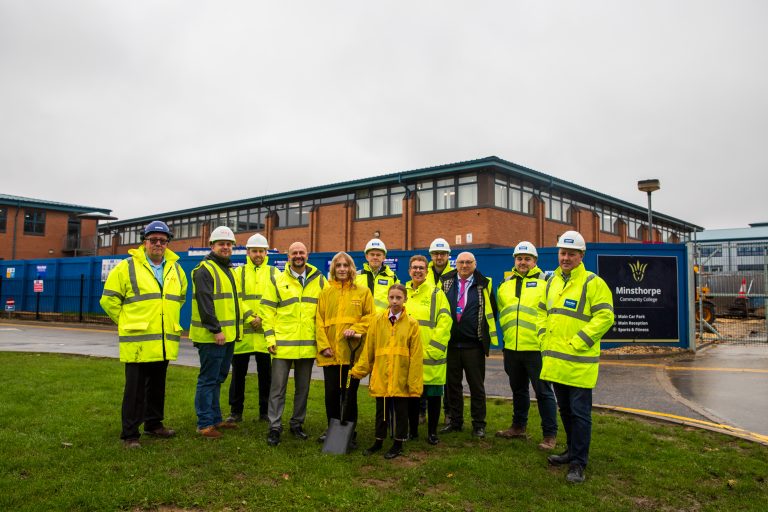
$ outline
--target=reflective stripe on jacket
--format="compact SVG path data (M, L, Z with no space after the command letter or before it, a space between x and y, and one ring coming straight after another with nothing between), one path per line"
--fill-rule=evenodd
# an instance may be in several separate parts
M418 288L413 289L413 281L409 281L406 285L408 297L407 302L408 312L410 316L418 321L423 351L423 359L424 385L442 385L446 383L447 360L446 353L451 332L452 320L449 301L442 290L434 285L428 277Z
M215 334L202 324L196 294L195 273L200 272L209 272L214 282L212 297L215 315L221 329L224 334L226 342L238 341L241 337L239 312L240 308L239 285L233 274L228 274L212 260L204 259L192 272L193 287L190 330L189 335L190 340L197 343L215 343ZM233 272L230 268L226 272Z
M186 297L187 287L187 278L177 261L180 257L167 248L164 255L166 262L163 269L164 280L162 288L147 260L144 247L129 250L130 257L120 262L110 273L105 284L100 304L109 317L118 325L120 361L136 363L151 362L177 359L182 328L180 324L180 311Z
M263 318L260 304L265 288L269 286L275 287L277 270L274 266L268 266L268 256L265 256L264 262L257 268L250 259L246 257L246 264L235 269L235 277L239 284L241 291L242 306L241 310L242 330L242 341L236 344L234 354L241 354L257 352L268 353L263 326L255 329L251 323L252 317L257 316Z
M288 263L285 270L276 276L276 287L267 287L264 291L261 301L262 320L267 346L276 346L277 350L273 357L283 359L315 358L317 354L316 339L316 313L319 296L326 283L326 279L316 267L306 263L306 281L303 288L291 271Z
M356 284L360 286L367 287L372 292L375 309L377 313L388 310L389 306L388 301L388 290L391 285L400 282L396 275L386 264L382 264L379 273L374 276L368 263L364 263L362 270L359 270L356 276Z
M372 397L420 397L423 390L423 372L422 363L423 353L418 322L404 312L393 326L390 322L387 310L374 316L369 327L365 345L365 352L350 372L350 376L361 379L370 374L369 392Z
M352 364L359 359L362 353L370 318L374 311L372 295L367 287L356 285L352 287L349 282L329 281L328 285L320 293L316 315L316 324L317 358L318 366L341 365L350 365L350 342L355 352L355 360ZM347 340L343 334L346 329L354 330L356 334L364 335L361 340ZM323 356L321 352L330 347L334 354L331 358Z
M572 271L567 282L563 278L562 270L558 268L547 283L545 294L547 314L544 326L541 330L543 366L540 379L583 388L594 388L597 383L600 351L600 340L614 323L613 298L610 290L605 281L595 274L586 270L583 263Z
M500 285L497 292L497 304L499 312L499 320L504 343L504 349L519 351L541 351L538 328L546 320L546 309L544 300L546 281L540 278L542 271L537 267L533 267L524 277L514 268L509 278Z

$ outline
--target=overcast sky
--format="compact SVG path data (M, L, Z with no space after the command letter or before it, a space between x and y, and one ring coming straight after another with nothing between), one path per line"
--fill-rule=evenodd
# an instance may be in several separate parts
M493 155L643 206L647 197L636 189L637 180L659 178L662 189L653 196L655 210L709 228L746 227L748 223L768 221L768 28L768 1L602 1L398 2L114 1L0 0L0 162L3 193L108 208L123 219Z

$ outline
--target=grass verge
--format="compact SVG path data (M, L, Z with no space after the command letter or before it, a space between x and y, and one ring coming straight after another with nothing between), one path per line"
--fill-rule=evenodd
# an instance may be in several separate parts
M420 439L407 444L405 456L388 462L379 455L364 458L360 450L347 456L327 456L313 439L325 429L322 383L312 383L306 430L314 437L303 443L286 434L278 448L265 445L266 424L256 422L255 376L249 375L245 419L240 429L215 442L197 436L193 403L197 369L177 366L169 367L165 423L179 432L173 440L142 439L141 450L125 450L119 440L123 365L114 360L44 354L0 353L0 510L348 510L352 511L455 510L566 510L570 512L604 510L765 510L768 502L768 449L764 446L710 432L607 413L594 412L593 440L586 482L578 487L565 483L565 469L547 467L544 453L535 448L540 436L539 418L533 406L529 426L533 438L527 442L493 438L474 440L467 431L442 436L439 446L427 445L423 426ZM361 388L359 437L361 449L372 442L374 403ZM488 432L507 427L510 421L511 404L503 399L488 403ZM285 422L291 412L290 387ZM226 383L222 401L226 403Z

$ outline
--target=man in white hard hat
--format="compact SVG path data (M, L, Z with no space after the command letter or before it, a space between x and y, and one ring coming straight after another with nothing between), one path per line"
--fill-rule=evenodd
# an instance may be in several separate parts
M261 302L265 337L268 349L273 358L268 410L269 429L267 436L267 445L276 446L280 443L282 430L282 416L285 405L287 385L290 369L294 369L294 390L293 413L289 423L291 435L300 440L306 440L308 436L303 429L305 418L313 364L317 355L316 332L316 315L319 296L326 283L326 279L318 269L307 262L308 254L306 246L300 242L294 242L288 249L289 262L282 273L278 273L275 287L266 287Z
M195 408L198 419L197 430L205 438L216 439L222 436L221 429L237 428L236 424L223 421L220 405L220 389L229 372L235 343L241 339L241 300L231 261L232 249L236 239L231 229L225 226L219 226L212 231L209 240L211 251L192 272L193 296L189 337L199 351L200 367L195 398Z
M541 419L543 441L538 445L540 449L551 450L555 448L557 432L557 407L551 383L540 379L542 364L541 348L538 331L546 318L544 296L546 284L542 271L537 265L538 254L536 248L531 242L523 241L516 246L513 253L515 264L511 274L498 288L497 301L504 343L503 355L505 372L508 376L513 396L513 420L510 428L496 432L496 437L509 438L527 438L526 430L530 405L529 384L534 390Z
M567 440L567 449L562 454L547 456L548 462L553 465L569 465L566 480L571 483L580 483L584 481L591 438L592 390L597 383L600 351L600 340L614 323L613 298L609 288L603 279L586 269L582 261L586 250L585 240L581 234L575 231L567 231L559 237L557 244L559 266L546 285L544 300L548 314L540 330L543 362L540 380L552 382Z
M390 285L400 282L396 274L384 262L387 253L387 249L383 241L377 238L373 238L367 243L364 251L365 255L366 261L362 269L358 271L355 281L357 285L369 288L373 296L375 309L377 313L387 310L389 306L387 296Z
M255 357L258 379L258 395L259 421L267 421L269 391L271 380L271 358L267 348L262 322L261 301L265 287L275 287L276 267L268 265L269 259L267 252L269 246L267 238L258 233L251 236L246 243L247 257L245 265L235 268L235 275L242 293L243 314L242 340L235 344L229 393L230 416L225 420L230 423L242 422L244 407L246 377L251 357Z
M446 240L442 238L436 238L431 243L429 249L431 260L428 266L428 274L432 276L435 284L439 284L440 276L453 270L454 270L450 265L449 259L451 250L450 246Z

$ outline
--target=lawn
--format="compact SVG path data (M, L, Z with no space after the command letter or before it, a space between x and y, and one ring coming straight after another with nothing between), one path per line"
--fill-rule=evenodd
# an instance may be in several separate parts
M442 436L439 446L427 445L423 427L420 439L407 443L405 456L388 462L379 455L364 457L359 450L347 456L324 455L314 439L325 427L322 383L312 383L306 428L311 441L294 440L287 432L278 448L267 447L265 424L256 422L255 376L249 375L245 420L239 430L213 442L196 435L193 402L197 370L173 365L169 368L165 423L179 432L173 440L142 439L143 449L126 451L119 440L123 366L115 360L30 353L0 353L0 447L0 510L348 510L352 511L539 510L566 511L663 510L768 510L768 447L715 433L605 413L595 413L591 457L585 484L576 486L565 483L565 469L548 467L543 453L535 447L540 438L539 419L533 406L529 428L533 435L529 441L495 439L473 440L468 431ZM360 391L360 448L372 443L374 405L365 388ZM509 426L512 405L503 399L488 402L488 432ZM292 410L289 398L285 422Z

